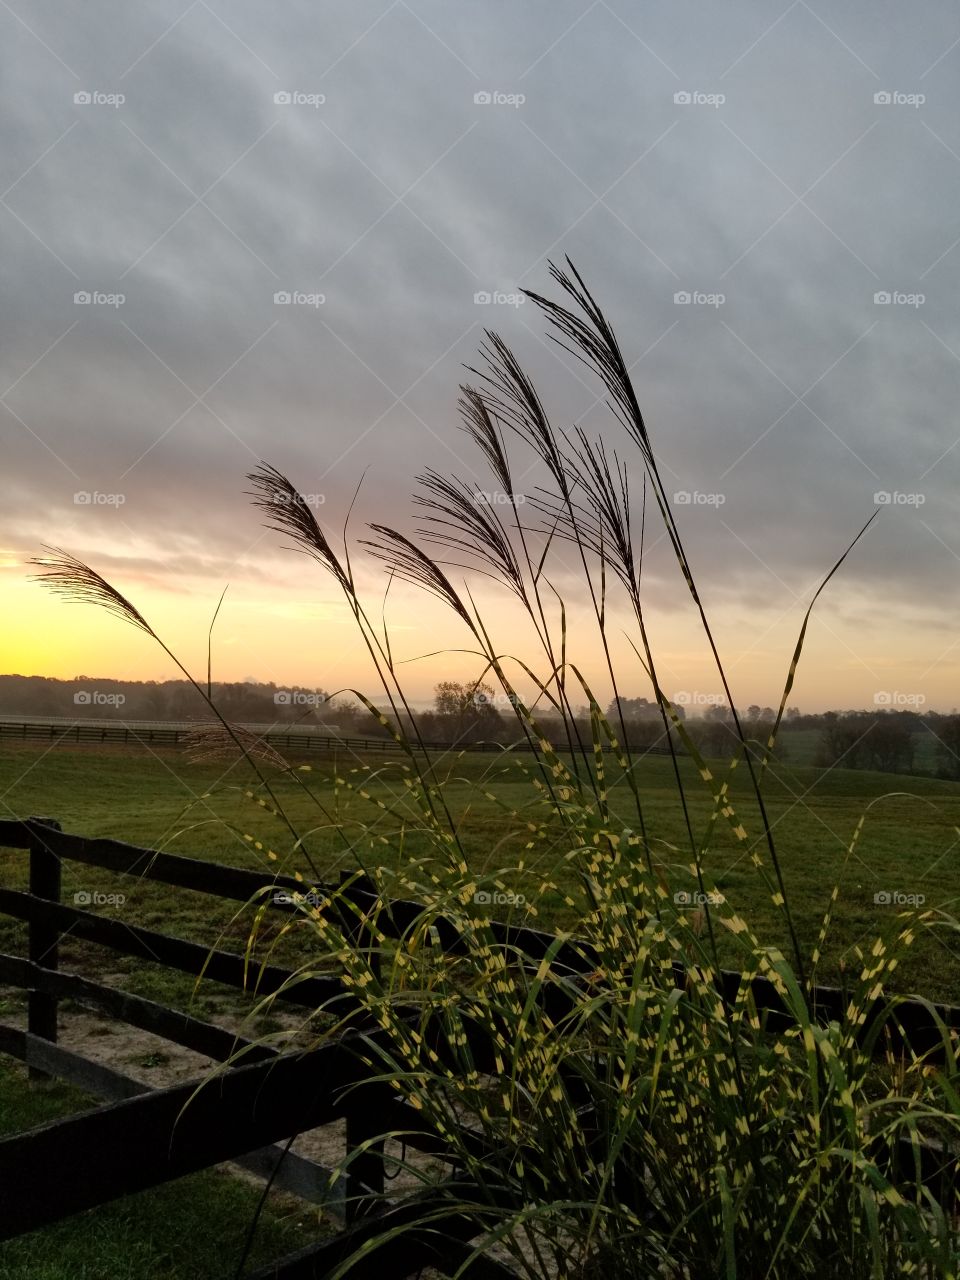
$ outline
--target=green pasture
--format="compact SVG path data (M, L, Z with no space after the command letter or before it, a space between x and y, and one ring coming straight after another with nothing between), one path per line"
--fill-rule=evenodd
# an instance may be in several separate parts
M960 786L951 782L840 769L826 771L789 760L766 771L762 790L804 954L811 952L834 884L841 891L820 970L821 981L838 982L855 963L852 949L897 926L896 895L924 896L924 906L952 913L960 896ZM60 819L64 829L263 870L265 884L278 871L312 873L289 831L256 800L261 793L247 766L223 761L193 762L184 753L4 745L0 750L0 792L3 816L48 815ZM463 754L435 758L437 793L453 816L471 866L479 875L524 863L523 871L505 873L504 884L527 900L513 915L545 928L570 924L560 891L576 874L576 863L560 863L568 847L533 782L540 774L530 757ZM294 778L268 766L263 768L320 876L328 879L360 862L396 868L429 846L401 757L316 759ZM128 921L239 951L245 947L252 911L199 894L69 864L64 868L64 898L86 889L125 893L124 904L100 908ZM730 776L732 803L748 837L739 843L722 818L711 837L704 863L721 890L766 943L786 945L787 934L752 853L769 863L757 805L742 763ZM635 765L650 850L672 892L692 890L690 847L669 758L649 756ZM900 987L945 1000L960 1000L960 937L944 924L923 930L898 971ZM66 940L62 964L87 972L99 962L143 994L175 1003L205 1002L212 1013L226 993L208 982L195 997L192 983L150 965L113 956L91 961L92 949ZM695 839L702 840L713 808L710 792L688 759L680 762ZM637 831L641 820L622 774L609 785L612 816ZM0 874L7 885L25 883L25 857L16 851L0 850ZM309 930L284 940L283 958L292 962L316 954ZM15 948L21 926L0 921L0 947ZM716 761L714 771L721 778L730 765ZM850 846L862 818L864 824L852 852ZM874 901L877 894L890 894L891 903Z

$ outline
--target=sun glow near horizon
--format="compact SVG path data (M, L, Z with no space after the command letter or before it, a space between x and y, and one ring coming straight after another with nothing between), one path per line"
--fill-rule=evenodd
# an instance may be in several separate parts
M251 678L278 685L362 690L375 701L383 695L351 612L323 570L292 573L288 565L267 588L261 576L232 578L213 632L213 673L216 680L241 681ZM915 618L885 619L868 598L853 601L838 584L831 599L830 587L814 610L790 703L808 712L877 705L884 695L916 698L921 708L948 711L960 701L960 648L947 627L927 627L919 635ZM7 552L0 570L7 612L0 640L0 672L71 680L81 674L117 679L164 681L181 675L150 637L100 609L61 600L30 577L37 569ZM444 605L410 583L393 582L383 614L400 678L410 699L424 704L442 679L477 679L484 664L465 625ZM806 602L795 600L757 611L726 600L708 611L737 705L778 705ZM160 561L153 572L103 575L127 597L195 676L206 679L207 630L224 584L215 578L167 582ZM695 702L719 696L722 688L693 609L650 607L647 616L660 683L668 697L688 693ZM470 586L498 652L525 661L546 681L548 668L527 620L503 592L474 581ZM586 602L574 597L567 601L568 655L604 705L613 692L599 648L596 622ZM653 697L652 687L626 636L640 647L635 618L616 606L609 612L611 648L622 694ZM386 576L374 568L360 577L362 595L374 624L380 627ZM517 665L509 675L526 695L534 688ZM559 634L559 609L551 620ZM587 701L578 690L574 703Z

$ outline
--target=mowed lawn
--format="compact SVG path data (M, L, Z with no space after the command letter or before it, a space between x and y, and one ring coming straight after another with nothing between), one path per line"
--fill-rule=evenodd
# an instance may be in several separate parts
M762 789L804 955L813 949L834 884L841 888L819 974L822 981L836 982L857 967L851 950L897 928L897 905L875 901L875 894L923 895L926 906L953 915L960 897L960 785L944 781L840 769L826 771L789 762L767 770ZM255 799L261 793L245 764L193 762L183 752L64 747L48 750L4 744L0 748L0 793L3 816L51 815L64 829L263 870L265 884L277 871L311 873L290 832ZM361 861L395 867L429 847L400 756L313 760L297 781L263 766L319 874L330 879ZM438 757L435 766L441 797L455 819L472 868L481 874L525 860L526 874L505 877L508 888L527 897L532 923L544 928L572 923L557 891L539 889L568 848L555 821L532 833L549 815L533 781L538 771L528 756L463 755ZM64 898L82 890L125 893L123 905L98 908L125 920L234 950L243 950L253 912L203 895L70 864L64 870ZM755 849L773 874L758 810L742 763L731 775L731 797L749 838L738 844L727 821L717 823L705 861L717 885L765 943L787 946L787 930L750 853ZM691 889L690 847L669 758L648 756L636 766L646 830L670 890ZM960 936L946 919L921 933L897 970L899 988L960 1003ZM136 961L109 956L101 960L133 990L175 1003L193 1001L193 984ZM713 807L710 793L689 760L680 762L695 837L702 839ZM637 830L640 824L631 792L622 778L610 786L611 806L618 818ZM321 958L306 928L285 941L282 957L290 962ZM26 883L25 855L0 850L0 876L7 885ZM63 966L89 972L92 948L66 941ZM21 927L0 919L0 949L15 950ZM198 998L214 1008L225 990L206 983ZM576 875L569 862L556 877L562 886ZM864 823L853 853L847 852L861 819ZM715 774L724 777L729 766L718 761Z

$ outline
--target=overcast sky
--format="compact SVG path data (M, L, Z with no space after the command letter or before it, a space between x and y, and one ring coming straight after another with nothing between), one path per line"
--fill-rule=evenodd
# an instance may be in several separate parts
M210 609L227 581L238 606L224 615L224 643L243 644L224 674L332 683L348 633L298 666L284 619L314 624L333 594L319 576L307 587L244 499L245 473L263 457L322 499L321 519L336 530L364 470L358 517L409 526L414 476L426 463L488 484L457 426L457 386L487 327L499 329L534 375L559 426L579 421L635 459L585 370L543 341L544 323L532 303L515 304L518 285L551 293L546 261L569 253L618 329L669 490L693 495L679 515L693 564L741 662L749 649L738 629L789 618L769 670L783 668L808 594L884 495L892 495L828 601L806 688L809 706L868 702L877 688L924 690L931 705L952 705L960 548L960 310L960 16L954 4L663 2L447 0L124 3L0 3L2 58L0 440L3 474L0 587L17 616L0 668L66 675L100 662L102 674L169 673L111 622L70 621L53 642L48 602L25 579L24 560L52 541L96 563L177 627ZM653 555L649 597L667 619L679 600L676 574ZM695 681L687 640L664 624L680 680ZM765 678L744 696L768 703L779 693ZM395 616L416 642L418 617Z

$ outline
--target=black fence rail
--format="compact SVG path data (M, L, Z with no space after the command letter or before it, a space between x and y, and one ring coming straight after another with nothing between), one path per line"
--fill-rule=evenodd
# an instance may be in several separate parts
M385 1086L369 1081L360 1095L345 1089L370 1075L350 1035L308 1053L285 1053L244 1039L216 1025L59 968L59 940L62 934L245 990L251 981L243 957L114 920L60 901L62 861L69 860L243 902L264 888L263 874L105 840L92 840L62 832L51 818L0 823L0 847L27 850L30 867L29 892L0 889L0 912L28 923L28 956L0 955L0 983L27 991L27 1030L0 1022L0 1051L25 1062L32 1076L65 1078L108 1104L0 1141L0 1240L47 1226L70 1215L224 1161L236 1163L285 1190L325 1207L342 1220L345 1229L332 1239L276 1262L255 1277L322 1277L373 1234L442 1205L445 1189L388 1206L373 1219L368 1213L384 1194L384 1152L375 1145L353 1159L350 1173L332 1184L332 1170L275 1145L295 1134L344 1120L345 1152L355 1151L381 1132L402 1128L407 1147L442 1156L418 1112ZM227 1065L217 1077L156 1090L57 1045L58 1005L67 998ZM355 1275L408 1277L428 1265L455 1268L469 1256L468 1240L478 1231L475 1222L456 1214L444 1223L444 1234L408 1232L402 1245L372 1257ZM310 1010L335 1000L343 1011L356 1001L335 972L305 978L273 965L257 971L256 989ZM513 1273L492 1259L477 1259L467 1273L477 1280L505 1280ZM295 878L276 877L269 886L288 891L304 888ZM280 892L267 898L272 910L295 911ZM355 914L344 912L344 927L355 928ZM457 1195L469 1201L470 1189L458 1184Z
M342 1220L341 1232L253 1273L253 1280L318 1280L368 1239L456 1201L489 1212L492 1203L459 1175L451 1156L415 1109L379 1080L359 1055L356 1034L350 1032L308 1053L286 1053L241 1038L221 1027L121 990L59 969L59 942L62 934L245 990L251 978L243 957L107 918L61 901L61 863L73 861L238 901L247 901L266 887L263 873L61 831L53 819L0 822L0 847L24 850L29 858L29 892L0 889L0 911L28 924L27 956L0 955L0 982L27 991L27 1029L0 1023L0 1051L22 1060L34 1075L63 1077L107 1102L100 1108L0 1140L0 1240L47 1226L73 1214L224 1161L238 1163L283 1189L324 1206ZM226 1065L217 1076L156 1090L57 1045L58 1005L69 998ZM454 1213L443 1218L442 1231L408 1231L387 1250L375 1250L350 1276L406 1280L428 1265L449 1271L466 1262L478 1231L476 1214ZM382 1144L363 1145L389 1131L404 1131L406 1145L447 1162L450 1176L427 1193L392 1201L384 1198L386 1157ZM257 989L311 1010L332 1002L343 1012L358 1006L336 971L303 977L270 965L257 971ZM344 927L356 934L358 917L382 905L377 927L399 938L422 916L422 904L405 900L380 901L369 881L321 889L347 895L341 909ZM891 1047L943 1054L942 1039L931 1010L960 1034L960 1008L906 1000L899 1004ZM331 1170L278 1146L289 1136L339 1121L345 1122L345 1151L357 1153L348 1173L331 1186ZM957 1192L957 1157L929 1142L920 1149L924 1177L943 1205ZM495 936L536 962L556 944L547 932L493 922ZM553 954L554 969L585 978L597 965L587 945L568 941ZM754 978L751 989L772 1033L790 1024L787 1012L770 982ZM823 1022L842 1016L847 997L837 989L816 989L814 1015ZM475 1280L509 1280L513 1271L488 1256L473 1260L465 1273ZM452 920L436 921L440 945L454 953L468 945ZM478 1070L494 1069L493 1049L478 1032L470 1047ZM734 999L743 978L725 971L716 980L727 999ZM549 1016L560 1017L570 997L546 987ZM279 875L267 883L274 890L304 890L304 884ZM453 1062L438 1027L426 1032L439 1055ZM280 891L266 897L272 910L296 910ZM493 1159L481 1136L464 1130L462 1138ZM904 1167L911 1167L917 1153L903 1143ZM881 1009L879 1002L863 1028L864 1037ZM686 972L677 964L675 978L682 987ZM384 1033L367 1030L367 1042Z
M69 723L11 722L0 720L0 738L86 745L136 745L152 747L182 748L190 745L192 736L200 725L189 728L178 726L88 723L81 720ZM316 753L397 753L403 750L392 736L372 737L325 734L306 729L271 729L256 733L259 740L278 749ZM521 739L514 742L479 741L475 742L429 741L424 744L427 750L444 753L465 751L492 754L539 751L538 743ZM635 756L671 754L666 745L638 746L632 748ZM566 744L557 744L555 749L561 752L569 750Z

